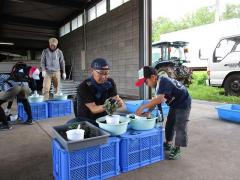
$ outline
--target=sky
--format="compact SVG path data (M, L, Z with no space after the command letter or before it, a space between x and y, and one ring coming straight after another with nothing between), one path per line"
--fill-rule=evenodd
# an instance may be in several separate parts
M172 20L176 20L180 18L185 15L185 14L194 12L197 9L206 6L214 6L216 2L216 0L152 0L152 17L154 21L157 17L162 16L170 18ZM220 5L222 8L228 3L240 4L240 0L218 0L220 1Z

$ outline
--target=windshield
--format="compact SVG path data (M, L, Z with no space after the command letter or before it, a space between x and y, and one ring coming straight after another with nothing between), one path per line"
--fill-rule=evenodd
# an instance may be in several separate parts
M236 42L234 40L228 39L224 39L220 41L217 46L215 50L214 55L213 61L215 62L219 62L223 60L232 50Z
M186 61L186 56L185 47L176 47L170 46L172 47L166 46L163 46L159 47L153 47L152 50L152 63L154 63L159 60L160 61Z
M152 63L153 63L157 62L160 58L161 53L161 49L159 48L152 48Z
M184 48L182 47L177 47L179 48L173 47L171 47L170 54L170 60L186 60L186 57L184 52Z

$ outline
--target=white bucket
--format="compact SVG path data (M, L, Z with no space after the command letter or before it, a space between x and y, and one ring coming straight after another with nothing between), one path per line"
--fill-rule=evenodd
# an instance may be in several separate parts
M108 115L107 114L106 119L107 124L119 124L120 119L120 115L111 115L113 116Z
M84 138L84 136L85 130L81 129L74 129L66 131L67 136L68 140L73 141L83 140Z

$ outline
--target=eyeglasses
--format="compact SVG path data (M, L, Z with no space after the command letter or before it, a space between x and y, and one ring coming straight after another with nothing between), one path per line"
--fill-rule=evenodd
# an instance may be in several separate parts
M101 76L109 76L110 75L109 71L102 71L94 70Z

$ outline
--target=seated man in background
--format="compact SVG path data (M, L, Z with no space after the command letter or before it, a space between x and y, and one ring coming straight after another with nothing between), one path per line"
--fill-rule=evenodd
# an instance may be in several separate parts
M10 109L13 101L17 96L18 102L19 102L23 103L24 109L27 114L28 118L25 124L32 124L32 114L30 105L27 98L31 93L31 90L28 85L30 79L39 79L39 71L38 69L34 67L30 67L28 68L25 63L18 62L14 67L13 67L10 75L8 75L0 76L0 105L1 105L6 102L9 102L7 112L8 110L10 114ZM0 115L0 116L2 123L1 129L9 129L11 128L6 121L10 118L6 116L4 111L2 107L1 106Z
M118 107L122 107L123 103L122 99L118 96L117 91L116 85L113 79L109 78L109 71L110 69L108 64L106 60L101 58L96 58L98 59L93 60L91 64L91 77L85 80L79 85L77 93L77 102L75 105L75 113L76 117L80 117L90 119L92 124L96 125L96 124L95 120L100 117L107 115L103 105L105 101L109 98L111 98L115 99L118 106Z
M37 85L36 80L40 80L39 73L40 75L40 73L39 69L33 66L27 66L27 64L20 62L21 63L16 63L12 69L11 75L12 76L8 78L11 79L15 81L16 82L20 83L24 83L25 85L26 86L30 88L32 92L37 93ZM5 110L6 115L9 115L11 113L11 109L13 102L11 99L8 103L7 108ZM20 74L16 74L16 73L19 69L23 69L23 72L24 74L22 78L16 77Z

